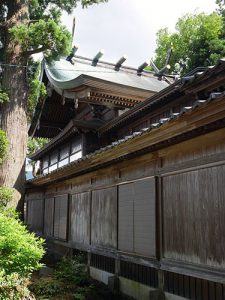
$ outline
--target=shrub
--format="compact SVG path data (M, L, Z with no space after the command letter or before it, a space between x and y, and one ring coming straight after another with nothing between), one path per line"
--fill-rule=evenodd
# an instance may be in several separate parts
M4 212L0 212L0 271L4 271L7 276L14 273L18 273L21 278L29 277L32 272L37 269L41 268L40 260L44 254L43 244L43 240L38 238L32 233L28 232L25 225L24 226L20 220L13 215L12 210L7 210Z
M5 187L0 187L0 208L3 207L4 207L12 200L13 194L13 189Z
M32 299L32 297L29 291L26 286L26 281L25 279L20 277L18 273L13 273L9 275L6 275L4 271L0 271L0 300L15 300L28 299Z

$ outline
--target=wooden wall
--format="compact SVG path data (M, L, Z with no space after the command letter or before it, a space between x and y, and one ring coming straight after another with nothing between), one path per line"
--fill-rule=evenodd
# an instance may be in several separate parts
M71 218L71 241L83 244L84 245L88 245L90 242L90 192L83 192L85 193L81 193L72 195L71 208L70 212Z
M179 281L192 276L218 283L218 289L224 289L221 284L225 284L225 237L224 233L225 223L225 195L224 191L225 173L225 129L221 130L151 153L135 158L95 172L76 177L61 183L51 185L47 188L43 197L44 201L45 215L48 210L48 220L44 219L44 234L60 239L56 234L55 216L52 216L52 199L54 199L54 212L56 212L56 201L62 202L69 198L68 233L67 246L95 253L101 256L110 257L131 263L137 263L136 271L141 266L153 268L150 273L159 268L163 273L164 279L160 281L160 275L158 281L154 280L153 285L163 285L167 291L180 295L184 293L174 292L181 289L170 288L175 284L176 278L175 273L179 275ZM28 200L28 221L33 227L41 225L31 224L34 219L32 207L34 201L40 201L31 191ZM124 269L122 273L124 277L129 273L123 263ZM98 266L102 265L95 256L95 263ZM102 262L103 270L106 265ZM214 299L225 299L218 297ZM52 223L54 224L52 233Z

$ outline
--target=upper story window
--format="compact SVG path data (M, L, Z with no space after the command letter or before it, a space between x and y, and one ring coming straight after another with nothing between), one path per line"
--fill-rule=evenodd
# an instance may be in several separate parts
M71 151L70 162L74 161L82 157L82 148L81 141L78 140L76 141L77 140L73 141L71 147Z
M82 149L82 139L80 138L76 138L76 139L64 145L63 145L56 150L55 150L48 155L43 158L42 163L42 172L43 174L47 174L52 171L64 166L71 162L72 162L82 157L83 152Z

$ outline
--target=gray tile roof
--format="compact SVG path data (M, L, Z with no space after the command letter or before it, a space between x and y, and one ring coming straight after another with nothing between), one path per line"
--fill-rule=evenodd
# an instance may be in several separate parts
M193 112L197 107L206 105L210 102L214 100L225 96L225 90L224 92L218 93L211 93L208 99L198 100L191 106L187 108L188 107L183 107L179 113L172 113L169 118L164 118L160 119L158 123L153 123L148 127L144 128L137 132L134 132L130 135L126 136L123 138L119 140L112 142L111 144L101 148L92 153L89 154L75 161L70 163L67 165L57 169L51 172L50 174L52 174L59 172L59 171L68 169L72 166L80 164L79 163L89 159L110 149L115 148L124 143L125 143L130 140L140 136L146 134L155 129L160 127L169 122L172 120L180 118L183 114ZM29 183L35 182L36 179L47 177L49 174L42 174L37 177L27 181Z

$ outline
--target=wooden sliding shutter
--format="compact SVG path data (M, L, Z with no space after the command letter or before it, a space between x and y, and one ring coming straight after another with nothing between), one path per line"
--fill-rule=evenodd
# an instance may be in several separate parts
M108 247L112 247L116 248L117 244L117 188L115 187L105 189L92 192L92 209L91 232L91 243L95 245L99 245Z
M89 244L90 236L90 193L88 192L83 192L85 193L76 194L72 196L71 207L71 240L74 242L85 244Z
M67 238L68 210L68 195L66 194L67 195L63 195L55 197L55 201L54 218L54 237L58 239L66 240Z
M133 195L134 193L133 188L133 184L131 183L129 184L125 184L120 186L119 189L119 212L118 216L119 230L118 241L119 249L120 249L127 252L132 252L133 250L134 236L134 218L133 214L134 212L133 205L134 207Z
M147 179L141 180L131 183L126 184L119 186L119 196L118 235L118 248L123 251L127 252L131 252L139 254L146 256L155 257L155 185L155 178L149 178Z
M44 235L47 237L51 237L53 236L53 232L54 216L54 198L48 198L46 199L45 200L45 206L44 223Z
M143 180L134 183L134 243L134 252L142 254L148 256L155 256L155 195L155 178L152 178Z
M43 228L43 213L44 215L43 208L43 199L36 199L34 200L29 200L27 206L28 204L28 215L27 222L29 226L30 229L38 234L42 234Z

